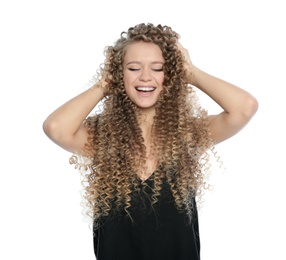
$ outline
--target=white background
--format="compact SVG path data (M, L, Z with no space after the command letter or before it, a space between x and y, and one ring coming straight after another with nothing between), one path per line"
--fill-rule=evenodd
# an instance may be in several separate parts
M181 41L189 51L194 64L205 71L231 82L251 92L259 101L259 110L249 125L233 138L216 147L226 167L226 172L214 171L211 180L216 189L206 194L204 204L200 213L201 251L202 260L262 260L266 259L285 260L285 172L285 126L283 122L285 117L285 27L286 21L283 1L223 0L172 1L150 0L140 1L52 0L48 1L34 0L1 1L0 8L1 45L0 52L0 69L1 157L0 195L1 205L0 236L1 240L0 259L5 260L15 259L44 260L83 259L94 260L91 231L81 212L80 178L78 173L68 162L70 154L55 145L43 133L42 124L47 115L63 103L83 90L103 59L103 48L116 40L121 32L138 23L145 22L159 23L170 26L181 35ZM211 112L219 111L212 101L202 96L202 105Z

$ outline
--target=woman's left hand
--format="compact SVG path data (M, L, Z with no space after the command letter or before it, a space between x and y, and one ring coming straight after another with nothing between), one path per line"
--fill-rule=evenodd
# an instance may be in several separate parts
M195 67L192 62L190 58L190 56L188 50L182 46L182 45L178 40L177 44L178 48L181 52L183 57L184 64L184 68L186 71L189 83L192 83L192 80L194 76L195 72Z

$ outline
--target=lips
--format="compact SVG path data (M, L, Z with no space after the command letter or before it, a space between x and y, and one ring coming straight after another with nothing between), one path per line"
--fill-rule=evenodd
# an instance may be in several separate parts
M155 91L156 88L155 87L137 86L139 87L135 87L135 88L137 91L147 93Z

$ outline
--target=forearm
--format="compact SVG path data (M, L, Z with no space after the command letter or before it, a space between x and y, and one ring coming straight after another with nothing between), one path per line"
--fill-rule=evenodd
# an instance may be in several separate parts
M252 103L256 101L251 94L244 90L234 85L223 80L213 76L195 67L194 66L193 71L192 84L202 91L210 97L227 113L240 113L250 117L253 111Z

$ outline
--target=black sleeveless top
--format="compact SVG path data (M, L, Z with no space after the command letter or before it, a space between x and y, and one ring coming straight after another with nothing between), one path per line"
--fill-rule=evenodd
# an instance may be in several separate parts
M140 190L132 194L131 208L129 209L133 222L125 213L111 212L109 216L96 223L100 226L95 228L98 225L94 225L94 252L97 260L200 260L200 244L198 218L195 203L195 198L193 198L194 212L192 218L187 217L185 213L180 213L175 206L172 193L167 183L164 183L158 202L152 208L150 203L152 192L152 187L154 183L153 176L152 176L144 182L140 184Z

